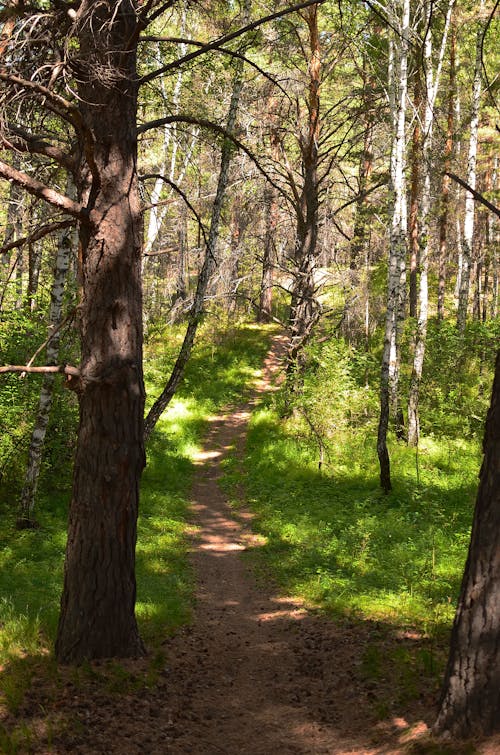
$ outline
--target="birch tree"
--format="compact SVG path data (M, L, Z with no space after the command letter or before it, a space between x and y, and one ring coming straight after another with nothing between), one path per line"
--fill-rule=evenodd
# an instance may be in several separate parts
M429 262L431 237L429 225L432 199L431 194L431 186L432 170L431 153L434 118L434 109L438 91L454 0L450 0L436 68L434 69L432 54L432 2L425 2L424 26L426 30L423 45L423 65L425 73L425 102L423 124L422 164L423 176L421 195L420 226L420 237L419 241L420 255L419 306L412 374L410 383L408 405L408 445L414 445L418 443L420 429L418 410L420 385L422 376L426 342L429 303L428 284Z
M466 181L472 189L476 189L476 168L478 144L479 119L482 85L482 47L484 24L482 17L484 13L485 1L480 0L478 13L474 73L471 106L469 143ZM458 330L463 333L466 325L470 285L471 269L473 258L474 232L474 200L471 192L466 192L462 244L462 260L459 292L458 296L457 323Z
M28 453L28 459L26 473L19 504L18 526L22 528L35 526L34 513L36 495L45 439L52 405L55 374L48 373L44 376L40 394L36 418L31 437ZM54 275L51 290L51 298L49 312L49 321L46 351L46 365L57 365L59 356L60 333L59 329L63 318L63 299L67 275L70 263L70 256L74 251L74 229L66 228L61 231L59 236Z
M387 492L391 489L390 462L387 444L387 437L390 415L396 416L399 410L398 403L399 357L402 314L404 310L403 304L405 296L407 237L405 183L405 148L409 42L410 22L410 0L403 0L400 17L392 6L391 20L397 31L392 43L394 62L389 61L394 67L389 76L389 97L394 106L390 180L390 215L391 219L388 274L387 305L381 370L380 393L380 413L377 440L377 449L380 466L380 479L382 488Z

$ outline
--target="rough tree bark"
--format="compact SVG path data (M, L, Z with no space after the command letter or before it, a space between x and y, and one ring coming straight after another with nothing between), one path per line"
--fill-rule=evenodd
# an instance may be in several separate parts
M463 738L487 735L500 730L500 462L500 350L497 355L495 375L490 406L487 418L483 446L483 459L473 521L470 545L451 638L450 652L444 680L438 716L434 728L435 734Z
M86 658L139 656L144 650L135 619L135 550L140 478L145 461L143 441L144 392L142 368L142 302L141 287L142 223L137 181L137 139L136 132L137 78L135 45L137 22L134 4L84 0L78 11L74 29L80 44L79 111L88 133L93 134L92 154L82 166L78 178L80 198L87 203L89 220L80 227L80 267L81 299L79 317L82 352L81 375L77 385L80 413L61 607L56 643L56 656L60 662L79 662Z
M316 300L314 274L316 260L318 232L319 193L318 170L318 147L320 131L321 50L318 23L318 5L312 5L301 14L307 24L309 41L308 88L307 118L299 138L303 184L300 197L295 187L297 224L294 259L294 281L292 291L289 322L290 340L287 355L287 376L292 390L302 371L303 349L309 338L320 314L319 304Z
M275 234L278 222L278 199L275 187L266 182L263 192L264 218L264 245L262 263L262 274L260 283L259 304L257 315L257 322L267 323L271 321L272 317L273 288L275 267L277 263L276 244ZM270 122L270 145L273 161L279 162L279 127L278 106L276 98L271 96L268 103L268 107Z

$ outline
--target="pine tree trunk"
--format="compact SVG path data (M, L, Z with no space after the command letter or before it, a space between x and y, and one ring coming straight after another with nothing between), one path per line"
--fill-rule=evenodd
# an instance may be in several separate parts
M444 680L438 716L434 728L435 734L461 738L484 737L500 730L500 593L500 350L497 355L495 376L490 407L487 418L483 446L483 457L468 556L451 638L450 652Z
M310 59L308 67L309 81L309 89L307 119L300 137L300 142L303 184L299 202L296 207L297 217L297 227L294 258L295 266L289 321L290 339L287 355L287 375L293 391L296 387L296 381L300 381L303 368L303 350L320 315L320 307L316 297L314 275L317 251L319 198L318 169L318 146L320 130L320 102L319 93L321 81L321 54L318 24L318 5L312 5L304 11L304 18L308 26Z
M142 368L142 294L141 289L142 221L137 179L137 88L136 49L129 42L136 38L136 17L133 5L83 2L74 28L79 41L79 54L87 65L79 70L79 109L85 126L93 136L92 159L81 168L78 190L83 202L88 202L89 220L80 227L80 265L81 299L79 310L82 353L81 375L75 386L79 401L80 417L69 518L63 590L55 656L62 663L78 663L86 659L109 657L133 657L144 653L135 618L135 553L140 479L145 460L143 440L144 392Z

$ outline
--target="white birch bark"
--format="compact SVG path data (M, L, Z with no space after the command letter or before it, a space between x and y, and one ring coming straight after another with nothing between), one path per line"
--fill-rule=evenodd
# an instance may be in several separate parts
M420 219L420 270L419 293L419 309L415 341L414 359L409 391L408 410L408 445L414 445L418 443L420 429L418 412L419 392L423 369L426 341L429 303L428 298L429 245L430 241L429 225L431 206L431 182L432 168L431 153L435 104L439 85L453 7L455 0L449 0L448 8L436 70L433 70L431 25L432 3L426 0L425 7L425 26L426 32L423 48L423 62L426 79L426 89L422 141L422 170L423 174Z
M35 505L36 494L45 439L51 411L55 374L45 374L40 394L36 419L31 438L28 454L28 463L23 487L20 499L18 525L22 527L34 526L33 514ZM72 250L74 246L75 230L70 228L62 231L59 238L55 269L51 292L51 301L49 311L48 341L46 349L46 365L53 365L58 363L60 336L58 329L62 321L63 299Z
M474 218L474 198L470 192L465 192L465 208L463 228L462 253L462 264L457 315L457 327L460 332L464 332L466 323L469 298L470 281L473 252ZM476 45L475 65L471 109L470 129L467 174L467 183L472 189L476 189L476 165L478 144L479 116L482 85L482 46L484 25L480 19L478 25ZM478 15L482 18L484 6L484 0L480 0Z
M400 324L398 320L401 316L406 276L406 241L405 152L406 120L410 18L410 0L403 0L400 18L396 12L396 7L392 8L391 20L398 31L393 41L394 59L389 61L393 68L390 79L396 92L390 94L389 101L395 103L396 111L393 121L394 127L392 139L391 166L391 219L386 319L381 371L380 398L380 413L377 442L377 448L380 465L380 477L382 488L387 492L391 489L390 470L390 463L387 445L387 435L391 410L397 411L398 382L399 374L399 346Z

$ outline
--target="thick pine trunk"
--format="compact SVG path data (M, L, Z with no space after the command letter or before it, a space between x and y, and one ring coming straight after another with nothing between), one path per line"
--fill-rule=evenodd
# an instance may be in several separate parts
M87 81L81 71L79 108L86 126L93 134L94 144L87 144L86 158L92 152L92 171L82 168L80 194L89 207L89 221L80 227L80 281L81 285L80 324L82 351L81 376L76 387L81 408L69 520L63 591L55 654L60 662L69 663L100 657L132 657L144 653L135 618L135 551L140 479L145 460L143 442L144 391L142 369L142 307L141 280L142 224L137 182L136 108L137 104L135 50L128 48L137 24L133 6L104 3L97 6L90 2L82 4L79 23L80 55L87 60Z
M434 728L436 734L462 738L484 736L500 730L500 486L500 350L497 355L495 377L483 444L483 457L468 556L452 633L449 658L444 680L439 712Z

